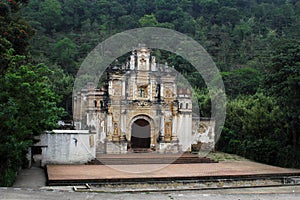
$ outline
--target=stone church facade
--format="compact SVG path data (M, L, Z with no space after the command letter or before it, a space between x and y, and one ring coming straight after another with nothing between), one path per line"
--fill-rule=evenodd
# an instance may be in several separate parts
M199 118L193 117L193 109L191 93L189 88L179 88L177 85L177 72L166 64L158 64L154 56L151 55L151 50L145 47L140 47L132 51L127 63L120 65L116 65L107 69L106 76L107 80L106 84L99 89L90 83L83 89L74 96L73 109L74 121L76 129L81 130L89 130L93 135L96 154L103 153L113 154L118 153L126 153L132 151L138 150L163 153L177 153L187 151L191 151L192 145L196 146L200 144L200 149L211 148L214 144L215 139L214 132L214 123L211 121L201 122Z

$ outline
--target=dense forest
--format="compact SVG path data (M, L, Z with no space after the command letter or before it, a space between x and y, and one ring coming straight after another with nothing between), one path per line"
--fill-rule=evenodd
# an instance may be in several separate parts
M209 53L221 72L228 100L226 121L216 150L237 154L264 163L287 167L300 167L300 62L300 1L296 0L157 0L150 1L144 0L76 0L0 0L0 45L1 61L0 78L1 84L0 93L0 134L0 185L11 185L18 170L24 163L27 148L34 142L33 137L44 130L53 128L57 119L72 119L72 90L74 78L84 58L98 43L115 34L129 29L148 26L169 28L184 33L200 43ZM210 98L205 85L197 71L180 57L161 51L161 59L178 67L194 88L195 94L198 100L202 116L210 117Z

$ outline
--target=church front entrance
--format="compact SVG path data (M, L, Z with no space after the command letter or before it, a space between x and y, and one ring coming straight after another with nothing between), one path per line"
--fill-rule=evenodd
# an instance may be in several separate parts
M136 149L148 149L150 148L151 138L151 129L150 125L148 121L144 119L138 119L132 124L131 135L131 148Z

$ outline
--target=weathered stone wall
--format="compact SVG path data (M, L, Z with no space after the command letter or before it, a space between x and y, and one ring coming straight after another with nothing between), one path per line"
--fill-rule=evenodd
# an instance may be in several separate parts
M107 69L107 86L97 90L92 83L88 83L87 87L83 89L74 96L74 120L76 125L76 129L88 129L95 134L96 153L123 153L131 149L132 124L138 119L143 119L149 123L150 127L150 149L161 152L173 152L190 151L192 143L202 147L200 149L207 149L215 144L214 135L214 127L213 122L200 121L194 120L193 113L193 105L191 95L191 91L185 79L178 78L178 74L174 68L167 65L167 63L163 64L156 63L155 57L151 55L151 50L142 46L132 52L129 62L121 66L117 64ZM180 79L181 86L186 88L178 88L177 84Z
M193 138L192 151L199 151L201 150L206 151L210 151L214 149L215 143L215 122L214 120L206 119L193 119Z
M96 137L95 139L96 134L92 134L87 130L53 130L52 132L48 132L41 135L41 140L37 145L42 147L42 160L41 165L43 166L47 164L76 164L85 163L95 158L96 146Z

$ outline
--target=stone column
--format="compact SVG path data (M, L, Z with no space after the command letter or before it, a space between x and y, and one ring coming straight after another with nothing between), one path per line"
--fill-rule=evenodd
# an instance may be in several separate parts
M81 101L82 101L80 92L78 92L77 95L77 106L76 104L77 108L77 114L76 112L77 120L78 121L82 120L81 119L80 115L81 117Z
M107 116L107 137L106 137L108 141L111 141L112 139L113 128L112 125L112 116L113 115L109 114Z
M136 79L133 79L132 90L132 98L135 99L137 98L136 94L137 90L137 86Z
M176 116L173 117L172 130L172 139L171 137L172 142L177 142L178 140L177 134L178 128L177 130L178 117Z
M76 96L75 94L74 101L74 109L73 107L74 115L74 122L76 130L82 129L81 128L81 121L80 117L81 109L80 111L81 105L81 95L79 91Z
M161 114L160 127L160 137L159 135L160 141L164 142L164 124L165 124L164 120L164 116L162 115Z
M182 143L182 140L184 136L183 137L183 132L184 130L182 124L183 126L183 118L182 114L179 114L179 116L177 116L177 137L179 138L179 142Z
M108 88L108 92L110 95L113 94L112 89L113 91L113 87L112 80L111 80L107 83L109 84Z
M132 55L130 57L130 69L133 70L135 69L135 59L134 52L132 52Z
M150 87L149 85L150 88L149 89L150 101L154 100L153 99L152 95L153 87L153 82L154 81L150 80Z
M162 101L164 99L164 95L163 91L164 93L164 88L163 83L161 83L160 90L160 96Z
M78 105L76 104L78 104L78 100L77 95L74 95L73 98L73 120L76 122L78 119L77 113L78 109Z
M174 82L173 87L174 88L173 93L174 93L173 96L177 97L177 86Z
M121 126L120 124L121 128L120 133L121 131L120 135L121 133L121 139L120 137L121 141L124 141L125 140L126 126L126 111L122 111L121 118Z
M157 71L156 66L156 60L155 56L152 56L151 69L153 71Z
M125 97L126 93L126 87L124 79L122 82L122 93L123 99Z
M87 128L86 127L86 123L87 123L86 119L87 111L86 113L87 109L87 104L86 106L87 100L86 93L83 93L81 97L80 113L80 115L81 129Z

